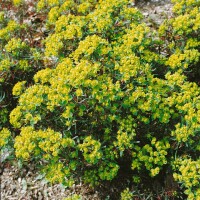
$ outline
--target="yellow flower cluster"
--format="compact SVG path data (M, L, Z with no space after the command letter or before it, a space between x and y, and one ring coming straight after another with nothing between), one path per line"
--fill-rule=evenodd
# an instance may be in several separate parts
M65 170L63 169L65 169L63 163L59 162L51 164L50 163L47 167L46 166L44 170L46 173L46 178L52 183L57 183L64 182L66 178Z
M137 126L134 119L130 114L127 118L120 121L120 128L118 132L117 133L117 140L118 141L114 142L114 146L116 146L117 147L119 152L120 152L120 156L122 156L124 151L127 149L132 149L133 146L134 136L136 136L135 129L136 125Z
M16 83L14 87L13 88L12 93L14 96L18 96L22 94L25 88L26 81L23 81Z
M130 79L130 77L137 77L139 70L141 70L140 59L136 56L134 54L130 54L129 56L124 57L121 59L119 64L117 63L116 62L115 69L120 71L120 72L123 76L124 81L126 81Z
M50 82L52 74L53 73L51 69L47 68L42 70L41 70L34 75L34 79L35 83L42 83L42 84Z
M13 110L12 111L10 114L10 122L14 127L19 128L21 127L21 122L20 124L19 119L20 121L22 116L21 109L22 108L18 107Z
M50 56L58 56L60 51L61 50L63 46L62 37L61 38L59 34L55 34L50 36L46 39L46 47L45 56L49 57Z
M170 101L174 101L174 105L175 105L179 113L184 115L182 122L175 125L175 130L171 132L171 135L176 138L177 142L187 142L191 140L191 138L195 136L198 129L200 125L199 110L199 97L200 93L197 84L193 83L185 82L184 84L184 76L179 75L179 80L178 84L181 88L182 92L175 95ZM169 74L168 73L167 78L171 83L175 81L176 81L176 75L171 75L171 79Z
M162 166L167 164L167 160L166 157L168 153L167 151L170 147L170 145L168 141L157 141L157 139L155 137L151 139L151 145L147 144L141 148L139 147L140 146L136 147L136 151L140 150L138 151L140 152L135 153L137 152L133 152L132 156L133 156L132 168L133 170L137 168L139 170L141 169L142 165L143 162L146 168L146 169L150 171L150 175L153 177L159 174L160 170Z
M168 46L170 54L169 58L167 59L165 64L170 67L173 71L181 69L183 73L186 72L188 76L192 75L187 71L192 69L197 77L199 74L198 70L199 60L199 50L200 42L198 37L200 28L200 23L199 16L200 18L199 5L199 1L193 0L186 1L184 0L174 0L171 2L175 3L173 10L176 17L165 21L160 28L160 35L165 38L170 42Z
M18 7L19 6L23 4L24 2L24 0L12 0L14 5Z
M147 38L149 37L146 37L150 30L145 24L141 24L137 25L135 23L131 24L130 29L125 32L127 32L123 37L123 47L127 46L127 50L124 48L125 53L128 49L129 51L137 48L141 45L145 46L149 44L150 44L150 39Z
M60 6L59 11L65 13L70 13L71 9L72 10L74 11L77 7L76 6L76 2L73 0L67 0L63 1L63 2Z
M55 21L57 20L59 16L59 12L58 11L59 7L57 6L52 8L51 9L48 14L48 21L51 23L57 22Z
M84 27L86 23L85 18L84 16L75 16L70 14L66 16L65 15L61 15L55 23L55 33L52 34L47 37L45 42L46 46L45 50L45 54L48 58L50 56L54 56L58 57L59 53L59 52L64 46L65 44L65 49L68 50L69 53L71 49L71 46L74 46L74 40L77 36L77 38L82 38L83 33L82 31L83 25ZM72 39L73 43L69 42L70 39L71 41ZM58 16L58 14L53 14L56 16Z
M38 11L39 11L45 8L46 7L52 7L60 5L60 4L59 0L39 0L37 4L37 7Z
M0 61L0 70L1 72L5 71L9 71L11 66L13 65L13 62L8 59L4 59Z
M2 23L3 22L5 18L4 19L5 13L2 11L0 11L0 23Z
M178 14L181 15L179 14L183 14L191 11L191 8L195 8L199 6L199 1L197 0L186 0L188 1L184 0L172 0L173 4L174 2L175 4L173 7L173 11Z
M83 57L87 58L91 56L96 51L100 51L99 54L102 55L108 54L108 53L110 49L105 47L108 45L108 44L106 40L101 38L96 35L92 35L94 36L89 36L84 39L86 40L81 41L79 44L78 48L73 52L71 56L72 56L76 63L77 62L79 58L82 54L86 55Z
M7 25L7 26L1 29L0 30L0 38L1 40L5 40L7 41L12 37L12 33L18 31L21 27L18 23L13 20L10 20Z
M148 39L147 34L149 34L149 29L143 24L137 25L133 23L129 29L125 30L126 32L120 40L121 45L114 45L114 55L120 59L119 61L115 63L115 70L120 70L118 71L122 74L122 78L125 82L131 79L129 78L132 77L136 77L140 74L145 74L149 73L149 68L148 64L144 65L140 61L141 58L135 55L135 52L139 50L139 54L144 52L144 50L145 46L149 46L149 45L151 41L152 40ZM144 54L144 57L143 54L140 55L146 60L149 60L150 56L151 58L152 56L150 52Z
M98 175L101 179L102 180L111 180L115 177L116 177L117 174L119 169L119 165L115 163L111 162L107 163L103 165L100 166L98 170Z
M118 147L121 154L121 151L123 154L123 152L127 147L127 149L131 149L132 147L131 141L133 140L133 136L131 135L130 137L126 132L118 131L117 140L118 141L113 144Z
M8 109L6 108L1 108L0 112L0 116L1 126L0 127L4 126L4 125L8 120L9 122L8 115Z
M99 160L100 159L102 158L101 143L98 141L91 138L93 137L89 136L84 139L83 143L78 145L79 149L83 152L84 159L90 164L96 164Z
M0 146L1 148L7 144L9 137L10 139L11 133L9 130L10 129L4 128L0 131Z
M93 33L97 32L101 33L101 32L109 30L110 27L111 29L112 21L113 23L111 16L112 8L108 8L111 7L109 3L109 7L105 6L107 5L102 5L97 9L93 12L89 13L87 17L88 18L90 19L89 27L89 31ZM107 10L107 12L104 11ZM108 3L107 1L106 3Z
M90 185L94 186L99 184L99 177L102 180L111 180L116 176L119 169L119 165L113 162L106 161L106 162L101 163L100 167L98 169L86 170L84 173L84 180L86 183L90 183Z
M174 179L183 185L185 189L185 194L187 194L188 198L186 199L190 200L199 199L200 193L200 182L199 184L200 176L200 160L194 160L187 158L179 158L174 161L173 165L174 169L178 172L173 174Z
M190 64L193 63L193 64L198 63L200 57L200 53L199 51L195 49L190 49L192 50L186 50L182 53L179 52L172 54L166 62L167 63L165 64L170 66L170 68L175 69L187 69Z
M30 51L34 60L37 61L42 59L41 53L40 53L38 49L34 48L30 48Z
M70 195L69 197L62 199L65 200L82 200L82 199L81 195L76 194L72 194L74 195Z
M137 19L136 22L138 19L142 19L143 18L142 14L135 8L133 7L129 7L127 8L126 6L122 6L124 7L120 10L120 15L122 15L125 20L135 20L135 18Z
M88 11L89 13L90 8L91 10L92 4L90 1L85 1L87 2L84 2L79 5L78 6L77 10L79 13L86 14Z
M108 1L102 1L98 3L89 1L81 2L77 7L77 11L73 12L80 12L84 15L73 15L69 12L66 16L64 13L65 10L72 10L76 8L74 5L74 1L68 1L61 3L60 7L54 7L50 10L49 15L49 20L55 23L55 33L52 34L47 38L46 43L45 55L48 57L52 55L58 57L59 51L64 47L67 51L69 46L74 46L74 42L70 43L66 40L71 40L77 38L81 39L86 32L96 33L100 33L103 31L108 31L112 26L115 22L115 20L121 20L121 25L127 20L128 24L132 21L136 21L141 18L141 14L134 8L127 7L128 0L124 0L118 1L114 0ZM119 19L113 19L111 15L115 13L115 8L122 8L122 12L121 10ZM88 13L87 14L88 9L93 9ZM138 27L138 34L141 30ZM56 21L57 17L59 19ZM54 44L58 44L57 46Z
M187 41L187 43L185 49L195 48L196 47L200 46L200 40L199 42L197 38L189 38Z
M29 64L27 60L19 60L17 68L18 69L22 71L26 71L31 70L31 66Z
M28 126L30 127L22 127L20 135L15 138L15 144L14 146L16 150L15 152L17 157L20 157L26 160L31 158L32 155L43 155L43 158L48 159L50 159L53 155L53 157L57 157L62 148L70 147L74 147L74 143L72 139L68 138L62 138L62 134L54 131L49 128L46 130L41 130L35 131L32 127Z
M186 125L182 125L179 123L174 127L176 127L175 131L172 131L171 135L176 137L176 140L179 142L183 141L184 142L188 141L189 137L196 135L195 134L195 130L191 125L191 127Z
M19 128L25 122L26 124L31 123L31 125L33 125L37 123L37 122L41 120L41 118L39 114L35 113L35 110L41 105L48 90L48 87L46 86L41 87L38 85L34 85L34 86L29 88L20 96L19 101L20 106L14 109L10 114L10 121L13 125L14 126ZM31 114L26 110L32 110ZM24 117L27 116L27 113L29 117Z
M25 49L27 46L24 41L23 43L20 38L12 38L5 46L5 50L10 53L12 53L13 56L15 56L19 55L21 50ZM25 62L27 62L26 60Z
M172 25L174 29L174 31L178 32L177 33L177 34L182 35L185 31L188 34L192 32L193 30L189 28L191 26L190 15L188 14L184 14L186 15L182 15L178 16L174 21L173 19Z
M129 200L133 199L133 195L130 191L129 188L127 188L121 192L121 200Z
M98 173L97 169L92 169L94 170L85 170L84 173L83 179L85 183L88 183L92 186L98 185L99 184L99 180Z

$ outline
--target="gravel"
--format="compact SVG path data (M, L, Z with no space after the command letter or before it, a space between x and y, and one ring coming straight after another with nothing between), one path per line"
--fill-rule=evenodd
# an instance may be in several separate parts
M137 2L136 0L135 6L141 11L145 18L144 19L144 20L148 26L155 28L156 28L167 18L171 18L172 16L172 4L170 0L148 0L150 1L144 0L138 0Z
M61 200L74 194L83 194L83 199L92 200L99 200L99 196L97 192L92 190L86 186L82 185L82 183L75 185L69 189L65 188L62 184L56 184L52 185L40 174L35 170L33 166L27 170L21 169L17 166L13 166L7 165L3 172L1 176L1 200Z

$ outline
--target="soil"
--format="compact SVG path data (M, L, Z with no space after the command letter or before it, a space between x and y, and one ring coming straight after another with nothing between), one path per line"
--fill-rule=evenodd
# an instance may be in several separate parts
M1 165L1 191L1 200L61 200L74 194L81 194L83 200L118 199L120 199L120 196L116 197L116 194L114 198L108 196L107 193L110 189L110 192L118 194L115 187L111 185L100 186L98 189L94 190L85 185L81 183L74 185L72 188L68 189L63 186L59 184L52 185L47 182L42 175L40 175L32 164L25 169L19 167L15 162L15 165L11 165L7 163L3 162ZM172 5L170 0L139 0L134 2L136 7L142 12L144 16L144 20L150 27L157 28L159 24L161 24L163 20L172 16ZM117 186L121 184L119 179ZM7 155L1 155L1 157L5 157Z

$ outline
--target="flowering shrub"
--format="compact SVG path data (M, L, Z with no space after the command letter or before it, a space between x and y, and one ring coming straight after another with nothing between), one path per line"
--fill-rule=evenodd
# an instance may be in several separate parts
M166 42L167 39L168 43L167 52L169 53L169 57L166 61L166 65L169 71L178 71L184 73L190 79L188 80L194 81L200 83L198 78L200 75L199 67L200 63L200 54L199 50L200 44L199 38L200 22L199 23L200 14L199 10L200 2L195 0L186 1L180 0L172 0L175 4L173 8L174 13L175 17L169 20L166 20L160 27L159 33L163 37Z
M121 200L128 200L133 199L133 195L129 190L129 188L125 189L121 194Z
M4 22L0 31L0 37L3 42L1 47L3 50L0 68L4 75L1 82L7 85L13 70L18 80L12 86L10 93L18 99L16 107L9 113L11 128L20 132L14 139L15 154L17 158L26 161L42 161L42 171L51 182L59 182L71 187L78 177L82 177L84 182L94 186L99 184L103 181L110 181L118 177L121 169L125 164L129 163L128 169L132 169L132 180L136 184L144 181L144 175L148 176L150 180L161 178L169 173L174 173L174 178L183 187L189 199L197 197L199 193L198 186L199 168L193 169L198 164L200 123L200 97L199 79L187 71L197 72L199 61L199 23L197 19L199 15L198 5L199 1L192 1L177 0L174 8L175 18L165 21L159 30L160 38L157 33L141 22L142 16L129 0L73 1L41 0L36 3L37 12L41 14L46 12L45 27L48 34L42 39L43 47L42 52L18 36L14 31L27 29L16 22L9 29L9 23ZM8 129L3 129L1 145L6 145L7 139L10 135ZM133 194L127 189L122 194L122 199L126 199ZM7 120L8 111L1 111L1 118ZM14 1L15 6L23 6L24 1ZM186 174L192 170L196 176L192 178L193 174ZM162 49L166 54L161 54L157 49ZM192 162L185 171L188 161ZM4 17L0 15L0 21L4 21ZM187 23L182 22L187 18ZM29 76L33 75L33 81Z
M179 172L178 173L174 173L173 175L176 181L180 182L186 189L185 192L188 196L188 199L198 199L200 195L199 181L200 175L200 160L193 160L186 158L184 159L176 159L173 164L175 170Z
M0 137L1 135L0 142L0 147L2 147L6 145L9 139L9 138L11 135L9 130L5 128L3 128L0 132Z
M9 122L9 114L16 105L17 99L12 95L19 96L26 86L32 84L32 77L34 73L43 67L41 56L41 50L35 45L35 41L34 36L36 30L32 31L33 27L32 24L24 20L24 17L28 15L28 11L26 11L29 7L28 3L20 0L14 0L13 3L9 1L4 1L0 3L1 10L0 15L0 123L1 139L5 142L1 142L1 154L3 150L9 151L9 155L13 153L13 144L14 138L17 134L17 131L13 129L13 128ZM10 132L10 136L5 140L6 133ZM14 156L12 155L10 158Z
M183 120L175 125L176 129L171 132L171 136L175 137L179 145L177 153L183 152L172 162L172 167L175 172L173 175L175 180L179 182L185 190L185 195L186 193L189 199L199 199L199 181L196 180L200 177L199 165L199 157L197 156L199 153L199 124L199 89L198 85L200 84L199 80L200 74L199 68L200 62L200 42L199 37L200 25L199 20L200 14L199 10L200 2L193 0L188 1L178 0L179 1L173 0L175 4L173 9L175 17L169 20L166 20L160 28L160 34L168 43L167 51L169 56L166 60L165 64L169 72L179 74L179 76L186 76L191 82L182 86L186 89L192 87L191 91L187 93L188 97L191 98L192 91L198 95L191 101L189 99L188 103L181 103L182 107L177 105L176 106L182 113L186 112L184 116L180 116ZM181 98L184 102L187 98L184 94ZM175 99L180 103L180 98ZM192 102L195 102L195 107L193 106ZM189 139L192 135L194 139Z

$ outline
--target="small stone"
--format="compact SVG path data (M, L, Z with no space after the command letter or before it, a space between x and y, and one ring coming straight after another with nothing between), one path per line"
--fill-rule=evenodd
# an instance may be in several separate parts
M148 12L144 12L143 14L145 17L149 16L149 13Z
M1 189L4 189L6 185L4 184L6 183L2 183L1 185Z
M20 184L21 182L21 178L19 176L18 181Z

